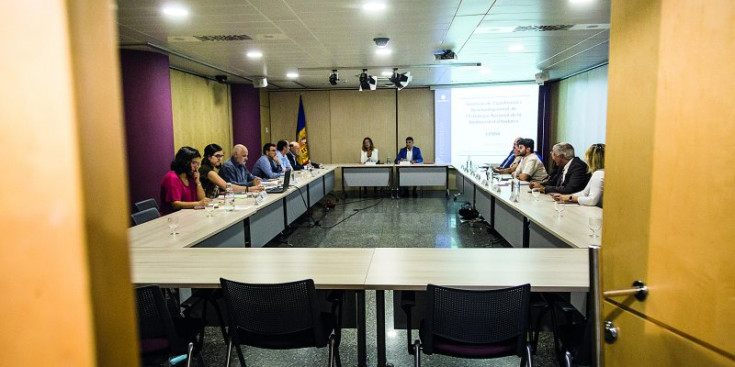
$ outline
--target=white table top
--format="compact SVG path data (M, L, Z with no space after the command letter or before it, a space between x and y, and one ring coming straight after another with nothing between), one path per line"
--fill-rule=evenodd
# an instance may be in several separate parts
M157 284L167 287L219 288L219 277L248 283L280 283L312 278L318 288L329 289L363 289L366 274L372 258L373 249L279 248L244 248L240 249L222 248L205 248L175 249L131 248L132 279L134 284Z
M565 204L565 208L562 217L558 217L554 205L554 201L550 195L542 194L537 202L533 199L528 185L521 185L521 193L519 202L510 202L510 186L501 186L501 193L493 192L490 187L483 185L481 181L458 169L457 173L462 175L473 183L477 189L488 193L507 206L512 208L537 225L572 247L585 249L592 245L600 246L601 242L600 237L592 238L591 231L588 226L588 218L594 217L602 218L602 209L597 207L585 206L574 203Z
M589 288L588 250L578 249L515 249L511 248L471 249L377 248L375 252L365 281L366 289L387 290L424 290L429 283L438 285L468 289L489 289L513 286L530 283L534 292L586 292Z

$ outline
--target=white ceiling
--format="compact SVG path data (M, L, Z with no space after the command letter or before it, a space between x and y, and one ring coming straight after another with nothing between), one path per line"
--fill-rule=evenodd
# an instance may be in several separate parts
M247 83L256 77L267 77L269 88L358 88L358 75L363 67L369 67L368 74L380 76L381 72L400 66L399 72L410 71L414 78L409 87L533 80L536 73L546 69L552 79L561 78L608 61L610 0L377 0L387 5L383 11L363 11L363 0L118 0L119 41L122 48L171 51L170 66L205 76L226 75L231 83ZM189 10L189 16L182 19L170 19L162 14L162 6L172 3L180 4ZM194 36L247 35L252 40L217 41L199 41ZM375 37L388 37L391 54L386 56L376 55ZM435 60L434 52L451 48L459 58L453 62ZM332 69L339 69L340 81L337 86L330 85L327 79ZM258 61L247 58L245 52L257 49L264 54ZM539 26L566 26L559 30L539 30ZM287 79L286 72L298 71L298 79ZM523 45L523 51L508 51L511 45ZM456 65L480 63L482 67ZM190 61L174 54L182 55L197 61ZM387 85L385 80L379 83L379 88ZM198 61L215 67L203 66Z

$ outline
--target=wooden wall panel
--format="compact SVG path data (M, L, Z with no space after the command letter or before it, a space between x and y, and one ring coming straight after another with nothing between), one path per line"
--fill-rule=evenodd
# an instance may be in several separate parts
M296 130L300 95L303 100L311 161L322 163L332 163L331 153L332 149L331 128L330 91L307 91L305 92L279 92L269 93L272 102L271 115L271 126L273 134L274 143L281 139L292 140L296 139Z
M174 143L175 151L186 145L196 148L202 153L205 146L211 143L215 143L223 147L226 156L230 155L233 144L231 108L229 86L213 81L177 71L171 69L171 83Z
M408 136L413 136L415 145L419 147L426 163L434 162L435 158L435 132L433 91L427 88L420 89L404 89L397 92L398 108L398 131L396 144L399 149L405 146L405 138ZM394 158L397 153L397 149L392 152Z
M384 162L386 153L395 154L396 128L396 113L395 90L391 89L386 89L367 92L351 91L342 90L330 92L332 163L352 163L359 162L361 145L364 137L369 136L379 150L379 158Z

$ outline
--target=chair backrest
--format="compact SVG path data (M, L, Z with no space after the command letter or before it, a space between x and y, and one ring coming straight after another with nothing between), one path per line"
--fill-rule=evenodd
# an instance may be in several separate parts
M315 338L320 339L322 325L318 321L320 312L313 280L309 279L295 282L275 284L250 284L221 279L220 280L230 319L230 330L238 329L250 334L272 336L296 333L313 329ZM322 345L327 341L314 340Z
M137 213L138 212L143 211L143 210L153 208L159 210L159 208L157 203L154 198L150 198L145 200L137 202L134 205Z
M176 334L172 318L167 308L160 288L156 285L152 285L136 288L136 301L138 321L139 338L144 346L146 340L160 339L166 342L164 346L168 347L172 353L179 352L185 353L187 351L174 351L173 349L180 344L176 342Z
M130 214L134 225L138 225L157 218L161 216L156 208L149 208L136 213Z
M530 290L530 284L507 288L492 290L465 290L443 287L429 284L427 288L428 301L426 305L426 335L429 340L424 340L422 344L427 355L432 352L433 335L460 343L481 344L490 344L518 338L518 351L520 355L525 347L526 334L528 329Z

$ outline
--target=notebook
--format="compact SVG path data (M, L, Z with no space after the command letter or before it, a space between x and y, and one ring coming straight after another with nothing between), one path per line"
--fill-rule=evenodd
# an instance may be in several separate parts
M281 193L287 190L290 184L291 170L289 169L284 172L284 176L283 185L280 187L267 188L266 191L268 193Z

